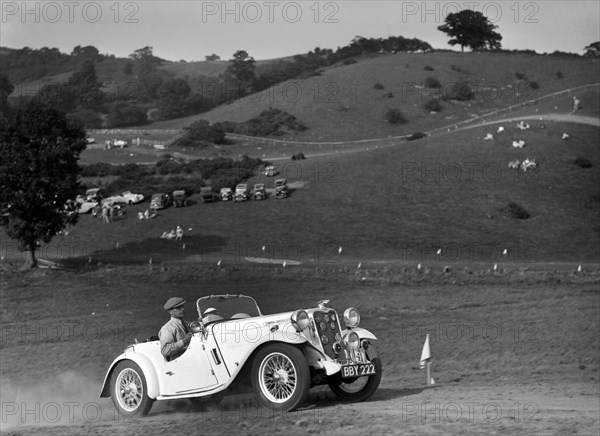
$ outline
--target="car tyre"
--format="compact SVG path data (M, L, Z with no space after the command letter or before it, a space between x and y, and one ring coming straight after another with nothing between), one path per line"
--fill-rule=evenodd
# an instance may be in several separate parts
M298 348L282 343L265 345L256 355L252 367L251 374L252 386L261 404L274 410L291 411L303 404L310 389L310 370L304 354Z
M330 388L335 395L343 401L354 402L359 402L367 400L375 393L379 386L382 376L382 367L381 360L377 357L370 359L374 365L376 370L376 374L364 377L358 377L350 379L342 379L340 372L328 378L328 383Z
M112 373L110 385L110 394L114 405L119 414L125 417L137 417L144 416L148 414L153 404L153 400L147 395L148 391L146 380L142 370L134 361L126 360L121 362L117 365Z

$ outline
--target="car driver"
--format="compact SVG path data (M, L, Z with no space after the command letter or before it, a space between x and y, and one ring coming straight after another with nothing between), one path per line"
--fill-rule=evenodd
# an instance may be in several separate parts
M168 362L179 357L185 352L192 337L190 330L189 323L183 320L184 314L184 305L186 301L179 297L172 297L165 303L164 308L170 313L171 317L169 321L161 328L158 335L161 347L161 352Z

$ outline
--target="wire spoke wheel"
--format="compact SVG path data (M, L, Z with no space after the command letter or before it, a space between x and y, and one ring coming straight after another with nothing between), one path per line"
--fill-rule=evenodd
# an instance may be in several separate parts
M117 399L124 410L129 411L133 411L137 409L141 403L143 397L144 391L141 379L138 373L132 369L128 368L120 373L117 377L118 395Z
M255 392L260 402L267 407L287 411L293 410L303 403L308 393L310 385L310 370L305 357L301 350L288 344L277 344L273 343L266 345L257 352L252 367L252 384Z
M280 403L287 401L293 394L297 385L297 375L296 370L291 360L285 355L278 353L273 353L263 360L260 367L260 385L266 397L273 402Z
M111 375L110 390L111 397L116 408L121 415L126 416L143 416L147 415L151 408L154 400L148 397L148 390L146 380L143 372L139 366L134 362L129 360L125 360L118 363Z

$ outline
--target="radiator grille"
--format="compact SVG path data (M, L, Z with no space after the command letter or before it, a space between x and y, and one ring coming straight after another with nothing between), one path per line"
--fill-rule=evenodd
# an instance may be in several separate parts
M318 310L314 312L313 317L317 335L322 345L324 351L326 355L335 360L338 356L334 351L333 347L336 342L341 342L341 332L339 324L339 320L335 310L331 309L332 310Z

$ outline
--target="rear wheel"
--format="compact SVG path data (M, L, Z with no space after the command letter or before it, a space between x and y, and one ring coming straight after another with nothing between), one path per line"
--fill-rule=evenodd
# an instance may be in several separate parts
M300 406L306 398L310 387L310 371L304 355L298 348L282 343L265 345L256 355L253 363L251 376L253 388L260 402L267 407L285 411L290 411Z
M135 362L127 360L119 363L115 368L111 376L110 389L111 398L116 408L121 415L126 417L143 416L147 415L152 407L153 401L147 394L147 384L142 370Z
M370 376L350 378L342 378L340 372L328 378L328 383L330 388L337 397L345 401L354 402L359 402L364 401L371 397L377 390L381 380L382 374L382 367L381 360L377 357L373 357L371 361L375 367L376 373Z

